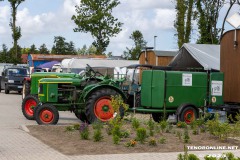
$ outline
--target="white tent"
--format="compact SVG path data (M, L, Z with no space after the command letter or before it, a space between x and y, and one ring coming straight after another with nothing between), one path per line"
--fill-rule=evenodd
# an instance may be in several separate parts
M169 66L184 68L196 68L196 67L200 68L204 68L205 70L209 70L213 69L216 70L220 70L220 45L204 44L191 44L185 43L182 47L179 52L170 63Z

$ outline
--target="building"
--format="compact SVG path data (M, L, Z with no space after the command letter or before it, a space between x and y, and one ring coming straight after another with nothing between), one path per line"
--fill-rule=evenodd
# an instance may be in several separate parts
M171 60L172 60L174 56L176 56L178 52L176 51L158 51L149 50L145 51L142 51L139 56L139 64L147 64L157 66L167 66Z
M30 67L36 67L47 62L54 61L62 61L63 59L80 58L106 58L106 56L104 55L61 55L45 54L29 54L27 60Z

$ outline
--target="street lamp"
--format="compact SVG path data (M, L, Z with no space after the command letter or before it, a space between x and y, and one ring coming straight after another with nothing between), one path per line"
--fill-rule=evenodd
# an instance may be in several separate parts
M240 27L240 12L239 14L238 12L234 14L228 18L227 19L226 21L232 26L235 28L234 43L234 49L238 44L237 40L236 37L237 39L236 33L236 29Z
M156 49L156 40L157 36L154 36L154 52Z

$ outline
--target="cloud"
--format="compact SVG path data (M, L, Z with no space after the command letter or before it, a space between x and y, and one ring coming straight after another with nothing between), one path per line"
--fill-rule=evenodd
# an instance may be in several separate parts
M158 9L156 10L155 11L155 16L153 20L153 23L156 28L163 29L173 29L174 19L175 21L176 14L175 10L171 9Z

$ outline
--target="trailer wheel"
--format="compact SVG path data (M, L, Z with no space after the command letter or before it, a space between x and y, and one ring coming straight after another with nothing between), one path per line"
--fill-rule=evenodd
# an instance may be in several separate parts
M164 114L162 113L152 113L152 117L155 122L159 122L163 120L164 120ZM168 114L166 114L166 118L168 118Z
M30 86L31 86L29 81L24 81L23 86L22 95L22 99L23 99L28 95L30 94Z
M88 123L86 115L84 112L80 112L82 113L75 113L75 116L80 120L83 122L84 122Z
M196 109L190 106L186 106L188 107L185 107L182 111L179 116L179 120L184 122L188 124L189 124L195 120L198 116Z
M87 120L91 123L95 122L98 119L103 122L108 121L112 118L113 118L114 111L112 106L111 105L111 96L118 95L118 94L115 90L108 88L103 88L100 90L98 90L92 93L89 97L86 104L86 112Z
M53 105L49 104L43 104L42 106L38 106L36 109L36 113L34 114L35 116L36 122L40 125L48 125L57 124L57 123L59 119L59 113L57 109Z
M29 120L34 120L34 109L37 105L39 102L39 101L36 95L28 95L23 99L22 106L22 112L25 117Z

